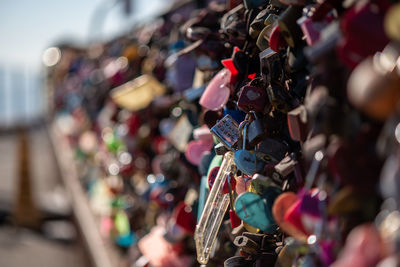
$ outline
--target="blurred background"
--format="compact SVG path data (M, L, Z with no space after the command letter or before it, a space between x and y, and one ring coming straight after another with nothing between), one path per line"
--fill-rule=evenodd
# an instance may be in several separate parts
M78 231L76 219L72 216L72 208L71 199L64 186L46 125L52 106L45 84L47 72L46 68L55 64L60 57L57 46L64 45L76 47L86 47L90 44L110 40L127 32L136 24L150 19L172 5L170 0L151 0L151 4L143 0L91 0L85 1L73 0L63 1L41 0L36 1L24 0L19 1L5 0L0 2L0 63L0 221L0 266L91 266L92 262L88 258L81 235Z
M0 48L0 122L1 128L8 128L24 121L36 120L43 116L46 111L47 106L43 83L43 58L45 50L49 47L64 43L69 43L84 47L91 42L109 40L131 29L135 24L152 18L170 5L172 1L164 0L151 0L151 6L143 0L122 0L58 1L42 0L33 2L28 0L18 1L5 0L0 2L0 33L2 37Z

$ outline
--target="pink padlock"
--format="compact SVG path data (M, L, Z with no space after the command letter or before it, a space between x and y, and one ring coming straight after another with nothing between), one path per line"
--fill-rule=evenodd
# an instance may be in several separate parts
M231 75L228 69L224 69L220 70L209 83L199 101L200 105L210 110L218 110L222 108L227 102L229 98L231 92L230 87L230 79Z

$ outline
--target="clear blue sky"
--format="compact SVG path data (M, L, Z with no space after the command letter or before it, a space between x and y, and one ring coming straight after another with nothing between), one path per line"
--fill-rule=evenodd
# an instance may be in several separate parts
M39 69L41 55L44 49L60 39L71 38L83 43L88 40L90 24L93 19L93 13L101 7L105 7L115 0L0 0L0 66L19 66L23 65L35 70ZM105 38L111 36L117 32L122 31L132 24L131 22L137 12L142 16L149 15L163 5L169 2L168 0L132 0L132 6L134 10L134 14L129 18L123 16L121 5L114 7L108 12L101 31L102 34Z

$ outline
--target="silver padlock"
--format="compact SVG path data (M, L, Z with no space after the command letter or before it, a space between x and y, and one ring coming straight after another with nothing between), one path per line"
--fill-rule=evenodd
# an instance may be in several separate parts
M264 137L265 139L265 131L263 123L263 120L259 118L256 114L256 112L252 111L251 114L253 115L254 119L253 121L249 123L247 136L248 144L252 147L256 146Z
M237 122L229 115L229 114L225 116L214 125L210 130L213 135L227 148L232 151L237 147L237 143L240 137L239 126Z
M298 164L298 163L294 156L293 155L289 155L285 157L279 162L279 163L274 166L275 171L282 177L286 177L287 176L294 171L295 165Z

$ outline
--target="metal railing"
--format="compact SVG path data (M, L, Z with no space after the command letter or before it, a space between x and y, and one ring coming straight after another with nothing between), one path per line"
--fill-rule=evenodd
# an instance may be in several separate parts
M30 126L42 120L46 112L47 106L47 100L45 90L41 78L40 72L26 66L20 66L0 65L0 130L6 130L24 126Z

